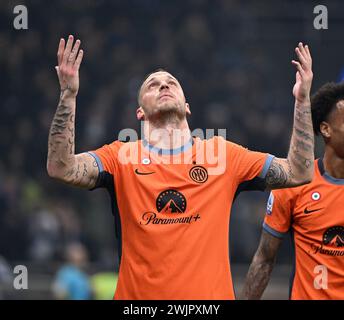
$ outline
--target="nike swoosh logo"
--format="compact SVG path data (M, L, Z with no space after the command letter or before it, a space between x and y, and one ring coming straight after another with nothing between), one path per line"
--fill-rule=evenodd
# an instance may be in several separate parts
M135 173L139 175L149 175L154 173L156 172L139 172L138 169L135 169Z
M324 209L322 208L310 210L307 209L307 206L304 210L304 214L307 214L318 211Z

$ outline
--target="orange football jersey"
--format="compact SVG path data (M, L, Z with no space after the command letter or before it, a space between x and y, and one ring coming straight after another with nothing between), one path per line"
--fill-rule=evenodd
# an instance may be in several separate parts
M89 153L96 158L100 171L97 187L107 186L113 196L117 201L118 213L116 221L120 244L120 267L115 299L235 299L231 276L229 254L229 220L231 207L238 185L257 176L264 177L273 157L268 154L250 151L243 147L219 137L206 140L194 138L180 148L171 150L154 148L144 140L124 143L117 141Z
M282 237L290 228L293 240L295 258L294 265L294 271L292 276L290 296L291 299L344 299L344 179L336 179L330 176L324 169L322 160L318 159L315 163L315 173L312 182L306 185L294 188L274 190L270 193L263 228L275 236Z

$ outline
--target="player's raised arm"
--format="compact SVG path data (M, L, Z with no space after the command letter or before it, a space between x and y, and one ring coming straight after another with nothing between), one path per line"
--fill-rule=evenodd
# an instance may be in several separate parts
M259 246L255 254L246 277L241 297L241 299L255 300L260 299L269 281L271 273L273 269L275 262L278 249L283 239L275 237L263 230Z
M80 40L74 41L74 36L69 36L67 44L63 38L60 41L57 54L58 64L56 68L61 90L60 98L56 112L50 128L48 146L47 169L49 176L57 179L69 184L86 188L91 188L95 186L99 170L95 160L92 156L86 153L75 155L75 120L76 98L79 88L79 70L83 55L83 50L79 50L80 46Z
M300 43L295 50L299 61L292 60L293 65L296 67L296 82L293 89L293 94L295 98L294 120L293 129L288 156L287 159L275 158L272 161L266 176L266 181L267 187L271 189L292 187L308 183L312 180L314 164L314 139L311 112L310 92L313 77L312 68L312 58L308 46Z

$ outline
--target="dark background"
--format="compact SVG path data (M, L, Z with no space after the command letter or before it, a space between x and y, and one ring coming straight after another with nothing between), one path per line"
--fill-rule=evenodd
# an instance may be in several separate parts
M81 241L88 248L91 270L116 270L118 262L113 220L107 194L101 190L91 192L72 188L54 181L47 176L46 165L48 131L59 99L59 87L55 70L57 46L60 38L71 34L81 39L85 53L80 73L80 89L77 102L76 133L76 152L91 150L117 139L118 132L124 128L139 128L135 115L137 91L146 73L160 67L167 69L180 80L192 111L189 121L191 128L227 128L228 139L252 149L270 153L283 157L287 155L292 125L294 100L292 93L296 73L290 61L295 58L294 49L298 42L302 41L310 46L313 57L313 92L327 81L339 81L344 67L343 57L344 5L342 1L268 1L194 0L174 1L136 0L118 1L92 0L24 1L0 1L0 254L11 267L19 263L26 264L38 289L11 295L24 298L49 297L50 276L62 260L62 253L66 243ZM233 207L231 223L231 254L235 284L238 290L258 242L268 194L254 192L241 195ZM289 242L286 238L279 254L277 268L274 272L277 293L272 298L287 298L290 263ZM317 30L313 28L314 7L319 4L327 5L329 15L328 30ZM18 3L28 7L28 30L15 30L13 26L13 9ZM316 154L321 155L322 145L319 139Z

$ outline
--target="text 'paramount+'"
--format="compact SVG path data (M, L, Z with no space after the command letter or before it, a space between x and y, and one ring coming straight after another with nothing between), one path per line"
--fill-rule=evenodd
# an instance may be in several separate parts
M167 218L161 218L157 217L156 213L152 212L147 212L142 215L142 218L140 222L141 225L156 224L192 224L190 223L196 222L201 218L199 214L193 215L191 215L187 217Z

